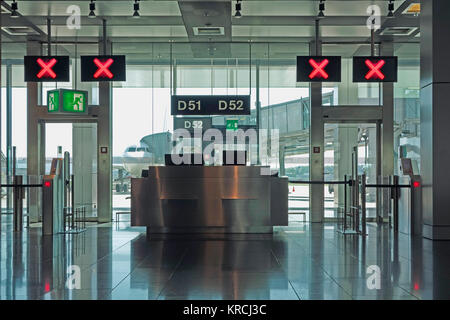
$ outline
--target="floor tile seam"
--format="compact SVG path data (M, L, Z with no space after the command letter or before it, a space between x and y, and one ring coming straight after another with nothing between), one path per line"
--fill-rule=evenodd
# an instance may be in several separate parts
M167 285L173 277L179 267L184 259L189 249L190 248L186 247L184 252L178 263L175 267L174 269L165 283L162 287L155 299L155 300L159 300L160 297L162 293L167 286Z

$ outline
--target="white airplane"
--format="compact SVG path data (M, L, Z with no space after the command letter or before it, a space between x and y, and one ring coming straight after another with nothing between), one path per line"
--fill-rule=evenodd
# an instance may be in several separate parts
M131 145L126 148L122 156L123 166L126 171L133 177L140 177L143 170L148 168L153 162L154 157L149 148L145 143L140 142L136 145Z

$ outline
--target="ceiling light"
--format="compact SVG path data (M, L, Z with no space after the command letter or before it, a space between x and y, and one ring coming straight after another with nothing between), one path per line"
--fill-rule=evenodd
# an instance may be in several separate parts
M96 10L95 1L93 0L91 0L91 4L90 2L89 7L90 12L88 16L90 18L94 18L96 17L95 10Z
M394 16L394 12L393 14L394 9L394 5L393 0L389 0L388 9L388 13L387 17L389 18L393 18Z
M133 19L134 18L139 18L140 16L139 11L140 9L139 0L135 0L134 7Z
M407 7L408 8L404 10L402 14L408 14L412 15L417 16L419 15L421 11L421 7L420 3L412 3Z
M236 10L234 17L238 18L242 17L242 16L241 12L242 8L240 1L241 0L237 0L235 7L235 12Z
M11 5L11 18L18 18L19 16L18 11L17 13L18 8L18 4L14 0L12 4Z
M325 9L325 5L324 0L320 0L319 7L318 19L319 18L323 18L325 17L324 13Z

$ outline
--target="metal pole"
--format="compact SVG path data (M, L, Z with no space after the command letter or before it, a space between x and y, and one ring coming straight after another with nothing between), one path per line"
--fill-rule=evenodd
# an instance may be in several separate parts
M355 194L355 208L354 223L354 227L356 232L359 232L359 186L358 165L358 149L356 145L353 149L354 164L355 184L354 190Z
M315 43L316 49L315 54L318 55L320 48L319 42L320 36L320 26L319 19L316 19L315 22Z
M47 49L48 56L51 56L51 19L49 18L47 18L47 39L48 51Z
M371 56L375 56L375 47L374 38L375 36L374 32L374 28L372 28L371 31ZM375 23L375 20L373 20L373 23Z
M394 231L397 232L398 232L399 222L399 202L398 204L399 196L399 190L398 186L399 182L399 177L396 175L394 175L393 178L393 183L394 185L393 190L394 200L393 209L394 227Z
M12 148L12 174L14 178L16 175L16 148L14 145Z
M107 53L107 32L106 19L103 19L103 55L106 55Z
M72 222L72 229L75 225L74 223L75 217L75 199L74 194L75 196L74 189L75 191L74 180L74 176L72 173L71 178L71 204Z
M18 185L22 185L23 180L23 176L14 176L14 185L15 183L14 192L14 200L13 204L14 210L13 216L14 226L14 231L22 232L23 218L23 209L22 192L23 188Z
M366 174L363 174L361 177L361 201L362 221L362 231L361 229L362 235L366 235Z
M344 184L344 208L343 227L343 231L347 230L346 229L347 221L347 184ZM347 175L344 175L344 180L347 181Z

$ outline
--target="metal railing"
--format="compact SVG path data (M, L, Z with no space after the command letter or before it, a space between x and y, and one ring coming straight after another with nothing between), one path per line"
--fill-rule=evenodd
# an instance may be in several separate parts
M86 230L86 208L87 207L83 206L78 207L63 207L64 221L64 233L78 233L82 232Z
M367 188L387 188L391 190L390 198L393 202L392 210L393 220L393 226L394 232L398 232L399 226L399 198L401 188L412 188L411 184L399 184L399 176L389 176L390 183L386 184L368 184L366 174L354 176L351 180L345 175L343 181L319 181L297 180L289 180L289 183L296 184L306 184L311 185L315 184L324 185L344 185L344 205L338 207L338 221L342 222L340 230L343 234L352 234L367 235L367 209L366 202ZM348 205L348 195L350 195L350 205Z
M12 184L0 184L0 188L13 188L13 221L14 231L21 232L23 228L23 199L25 199L25 189L32 188L42 188L44 184L23 184L23 176L19 175L14 175ZM1 222L1 214L0 216L0 224ZM27 222L29 223L29 216Z

